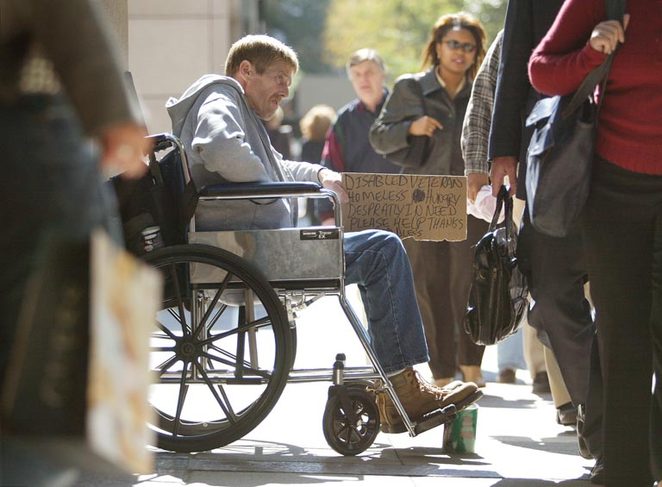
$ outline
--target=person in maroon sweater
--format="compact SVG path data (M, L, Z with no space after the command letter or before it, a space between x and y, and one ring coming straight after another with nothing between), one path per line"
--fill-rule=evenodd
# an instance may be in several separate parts
M603 62L609 53L617 49L609 76L599 120L590 196L584 211L583 226L592 294L596 308L596 319L604 383L604 449L607 485L650 486L654 479L662 480L662 0L628 0L624 22L605 21L604 0L567 0L549 32L532 54L529 65L529 74L536 89L551 96L572 93L589 72ZM654 371L657 379L651 396L651 376Z

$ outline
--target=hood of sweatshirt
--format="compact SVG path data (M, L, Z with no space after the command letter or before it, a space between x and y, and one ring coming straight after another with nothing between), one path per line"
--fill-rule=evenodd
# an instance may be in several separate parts
M172 122L173 133L176 135L180 134L187 115L189 111L196 101L202 92L212 85L221 84L231 86L243 95L244 91L238 81L230 77L213 74L206 74L201 77L188 88L185 91L180 98L170 97L166 102L165 106Z

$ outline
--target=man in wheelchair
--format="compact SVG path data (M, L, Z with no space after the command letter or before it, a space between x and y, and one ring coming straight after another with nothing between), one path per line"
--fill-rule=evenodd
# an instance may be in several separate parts
M226 60L225 75L207 74L192 84L179 99L171 98L166 105L173 124L173 133L181 139L187 154L195 186L235 182L312 181L336 192L342 202L347 199L339 174L319 165L286 160L271 146L263 121L272 117L282 100L288 96L292 78L298 69L297 55L292 49L275 39L264 35L248 35L233 44ZM415 422L431 411L454 404L459 411L479 399L482 394L474 383L454 382L443 388L425 382L412 366L428 361L428 354L421 318L416 300L409 261L400 239L394 233L373 230L346 234L343 243L346 261L346 282L359 284L366 312L371 343L380 362L410 418ZM266 204L248 201L201 201L196 211L196 230L283 228L295 225L296 213L285 197ZM405 432L404 424L387 394L378 394L378 404L384 432Z

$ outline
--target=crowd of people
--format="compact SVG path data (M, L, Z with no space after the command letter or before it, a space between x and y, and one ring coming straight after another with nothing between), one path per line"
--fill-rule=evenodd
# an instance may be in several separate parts
M531 299L523 334L500 360L499 381L512 382L525 354L535 392L552 392L559 423L576 426L580 455L595 459L590 480L597 485L649 487L662 479L662 289L662 150L662 106L658 92L662 82L662 10L657 0L629 0L623 20L606 20L604 0L509 0L503 30L490 45L481 21L463 12L443 15L434 21L422 53L421 72L402 75L387 89L387 64L373 47L363 47L350 55L345 70L357 96L337 112L327 105L314 106L301 120L302 149L293 151L290 128L282 128L280 107L300 66L294 49L267 35L245 35L231 46L223 74L205 74L167 105L174 133L184 143L195 185L251 181L315 181L346 199L341 172L361 172L467 176L467 198L472 204L486 187L494 196L504 183L512 195L526 202L526 151L531 134L523 120L540 97L572 93L591 70L616 52L601 104L589 199L582 217L565 237L550 237L533 227L527 206L522 203L517 263L527 277ZM102 165L123 167L129 177L141 174L140 156L146 148L144 123L123 88L114 55L91 1L76 0L52 9L42 2L4 1L0 40L0 123L4 161L21 186L4 177L1 193L6 201L0 256L3 262L0 375L5 371L25 284L38 263L39 246L54 232L85 237L96 224L114 229L98 163L85 148L85 135L98 139ZM358 284L375 353L409 416L416 422L432 411L453 404L459 411L480 399L485 380L480 369L484 348L472 342L462 327L471 280L473 246L487 230L487 222L469 214L465 242L421 242L378 229L345 233L346 282ZM196 211L197 230L276 228L295 225L293 209L285 199L266 206L244 201L200 203ZM399 433L407 430L388 394L377 394L383 432ZM393 156L418 139L427 139L424 157L415 161ZM25 475L31 452L29 447L10 461ZM329 207L308 208L315 222L328 223ZM427 362L432 376L426 379L413 366ZM50 77L42 76L40 58L48 60ZM36 195L55 204L33 208ZM69 23L57 19L77 19L76 35ZM62 200L73 191L78 195L73 203ZM70 66L72 58L93 61Z
M528 279L531 299L527 320L525 349L535 391L552 391L559 424L576 425L580 455L596 460L590 477L594 484L619 485L626 481L634 485L649 485L659 477L660 385L652 382L653 372L660 373L660 323L656 322L656 288L655 231L660 202L656 195L658 170L653 154L659 139L644 134L659 136L659 114L639 121L633 109L644 96L653 96L648 86L660 86L656 75L645 76L637 61L638 32L628 47L625 33L631 18L642 6L631 4L626 20L603 22L605 8L601 2L581 7L579 2L546 1L510 0L503 30L495 40L484 62L487 39L480 23L464 13L442 16L435 22L423 54L422 72L398 77L390 93L385 86L386 65L374 49L363 48L351 55L346 70L358 97L342 108L328 133L320 162L335 171L390 172L468 176L468 200L473 201L482 187L491 186L494 196L503 183L522 202L518 262ZM531 134L522 121L540 97L573 92L587 73L621 44L607 88L599 128L594 175L595 191L588 202L586 216L577 222L566 237L551 237L534 229L525 204L526 151ZM468 383L485 386L480 369L483 348L472 343L462 328L470 278L472 246L485 232L487 223L468 215L467 242L420 242L408 239L403 242L412 268L417 303L423 320L433 384L442 389L459 377ZM417 135L431 139L426 158L413 165L388 155L409 145ZM514 379L507 371L522 365L519 359L503 360L499 376L503 382ZM635 28L648 32L660 23L640 19ZM628 410L638 419L624 422L622 412Z

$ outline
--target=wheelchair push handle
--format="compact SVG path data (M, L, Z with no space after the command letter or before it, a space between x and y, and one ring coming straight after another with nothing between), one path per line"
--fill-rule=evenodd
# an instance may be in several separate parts
M262 183L249 182L251 183L223 183L205 186L198 189L197 194L200 199L212 200L216 199L220 200L263 199L290 197L321 198L327 198L332 200L336 218L336 226L342 226L340 211L340 201L338 196L334 191L324 188L321 184L313 182L276 182Z

